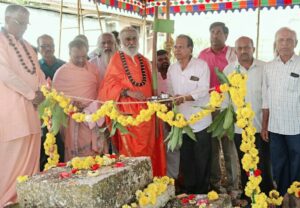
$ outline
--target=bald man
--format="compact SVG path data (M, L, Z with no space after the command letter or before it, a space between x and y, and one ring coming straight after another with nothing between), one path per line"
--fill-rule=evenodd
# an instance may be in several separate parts
M247 94L245 98L246 102L250 103L255 113L255 117L253 121L256 129L255 138L256 136L255 145L259 152L259 156L260 160L258 166L258 167L262 172L262 181L260 185L261 189L264 193L269 193L273 188L270 160L270 154L269 143L265 142L261 137L260 134L262 127L262 92L263 72L263 68L265 63L261 61L254 58L253 55L255 50L252 39L248 37L242 36L236 40L235 45L235 53L237 57L237 61L225 67L224 72L227 75L238 68L240 69L241 73L247 74L248 77L247 82ZM242 135L241 137L242 130L236 126L235 129L235 135L234 140L240 163L241 173L241 178L242 190L244 191L245 187L248 180L248 176L242 167L241 160L244 154L240 149L240 146L242 142ZM243 193L240 199L247 200L249 204L251 202L250 198L246 197L243 191Z

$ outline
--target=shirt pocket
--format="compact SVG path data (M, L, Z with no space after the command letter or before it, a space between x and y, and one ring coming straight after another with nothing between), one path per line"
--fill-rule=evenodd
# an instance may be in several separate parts
M300 90L299 87L299 79L300 81L299 77L293 77L291 75L288 79L288 81L287 85L288 91L291 91L292 92Z
M200 81L189 80L191 79L189 79L186 84L186 87L185 87L188 91L189 92L193 90L197 89L198 85L198 82Z

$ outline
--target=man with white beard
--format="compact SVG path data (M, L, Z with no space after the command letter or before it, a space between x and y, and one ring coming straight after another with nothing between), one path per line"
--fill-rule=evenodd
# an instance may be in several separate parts
M146 102L141 102L152 96L152 87L151 70L148 59L147 59L138 52L139 46L139 33L132 27L125 27L120 33L121 47L120 51L114 54L107 68L107 71L103 80L103 83L99 90L99 100L104 101L113 100L120 103L118 105L118 110L122 113L130 114L132 117L136 117L142 109L148 109ZM164 176L166 173L165 151L163 141L163 133L161 128L155 124L155 118L153 115L150 120L142 123L138 126L127 126L128 130L133 134L126 134L124 135L120 132L118 130L111 140L119 153L129 157L148 156L151 158L154 176ZM156 126L160 131L159 135L155 133Z
M104 33L100 35L98 39L98 45L99 55L98 55L93 58L89 60L89 62L95 64L99 70L100 82L101 83L104 77L106 70L108 64L111 58L117 50L117 47L115 38L113 34L111 33Z

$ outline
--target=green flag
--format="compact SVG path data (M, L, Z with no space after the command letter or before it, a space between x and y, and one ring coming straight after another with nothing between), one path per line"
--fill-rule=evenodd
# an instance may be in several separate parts
M159 19L155 19L153 29L156 32L173 33L174 33L174 20Z

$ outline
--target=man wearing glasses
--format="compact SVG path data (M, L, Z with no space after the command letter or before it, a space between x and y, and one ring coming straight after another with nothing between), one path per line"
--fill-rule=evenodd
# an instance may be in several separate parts
M5 26L1 29L0 36L0 92L1 96L0 107L0 165L1 169L0 174L0 207L3 207L11 203L15 203L17 199L16 188L16 180L19 175L31 175L39 171L39 167L41 126L36 108L44 99L43 95L39 90L40 85L45 83L44 75L39 66L36 54L30 44L22 38L27 28L29 21L29 13L26 8L18 5L10 5L6 8L5 15Z
M57 69L63 65L64 63L65 65L65 61L59 59L54 56L55 48L54 42L52 37L46 34L42 35L43 36L38 37L37 42L38 46L38 50L42 57L39 61L40 66L46 77L47 79L48 77L52 80Z
M42 57L39 61L39 64L47 79L53 80L54 75L58 68L60 68L65 62L59 59L54 56L55 47L54 42L52 37L46 34L45 34L37 38L37 40L38 50ZM47 127L43 127L45 128L42 128L42 137L40 163L40 170L42 171L44 168L44 166L47 162L48 156L45 155L45 151L44 146L43 144L46 138L47 131ZM59 161L62 162L64 161L64 144L61 137L60 133L59 132L56 136L57 141L56 141L58 149L58 153L60 156Z
M168 92L175 97L175 104L177 105L178 111L184 115L185 119L187 119L193 114L198 112L200 108L195 108L195 106L205 106L205 104L209 102L209 82L210 74L208 65L202 60L192 57L194 44L192 39L186 35L179 35L176 39L174 50L174 54L177 61L169 67L167 75L168 88ZM189 194L203 194L208 192L209 184L211 152L211 136L206 130L212 121L211 115L209 115L198 122L192 125L191 126L196 137L197 142L193 141L186 133L183 133L183 142L180 151L180 165L183 176L183 192Z

